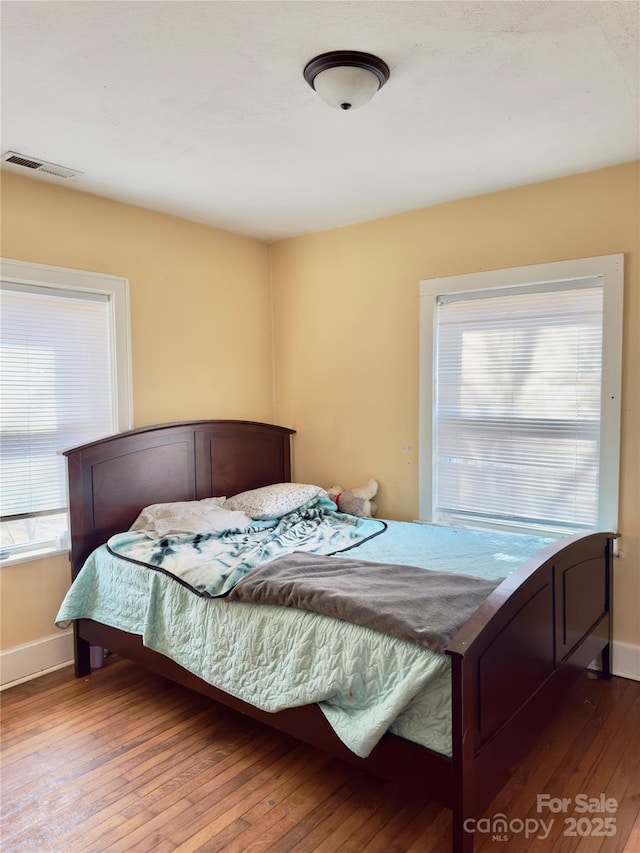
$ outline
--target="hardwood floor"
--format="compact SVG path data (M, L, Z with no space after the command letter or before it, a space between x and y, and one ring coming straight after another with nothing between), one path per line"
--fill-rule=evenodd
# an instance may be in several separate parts
M399 800L387 784L149 673L114 658L86 679L75 679L68 668L5 691L2 695L2 853L168 853L194 851L330 853L448 853L451 813L437 805ZM476 834L476 853L535 851L606 853L640 851L640 683L617 679L604 683L585 675L529 759L521 766L486 813L489 829L499 812L508 820L508 840L496 841L487 831ZM580 813L578 794L596 798L602 794L618 803L615 812ZM570 799L567 812L537 811L537 795ZM613 817L614 837L595 836L592 831L604 828L604 817ZM554 820L546 839L538 822Z

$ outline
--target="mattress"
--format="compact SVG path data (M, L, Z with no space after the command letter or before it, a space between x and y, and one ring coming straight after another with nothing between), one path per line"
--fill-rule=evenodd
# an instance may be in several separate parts
M365 758L387 730L445 755L451 755L451 710L449 658L428 649L369 628L294 608L236 602L199 596L169 575L120 558L102 546L90 556L61 605L55 622L62 628L72 619L87 618L141 636L146 646L166 656L215 687L269 712L316 702L341 741L356 754ZM384 532L342 553L346 556L378 562L397 563L491 578L504 577L552 541L541 537L488 533L440 526L388 521Z

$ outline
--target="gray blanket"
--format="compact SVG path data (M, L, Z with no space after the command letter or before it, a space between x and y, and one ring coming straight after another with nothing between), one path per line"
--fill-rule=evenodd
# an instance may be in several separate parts
M289 606L312 611L365 626L442 652L464 623L499 584L501 580L489 580L413 567L375 563L346 558L338 559L309 553L295 552L253 570L240 581L227 596L228 600Z

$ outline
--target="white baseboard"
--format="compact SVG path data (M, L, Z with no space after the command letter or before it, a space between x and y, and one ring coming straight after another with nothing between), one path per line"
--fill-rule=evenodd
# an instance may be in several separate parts
M73 663L73 635L72 630L47 636L32 642L10 648L0 653L0 690L8 687L26 681L67 665Z
M0 652L0 690L37 677L54 670L73 663L73 631L67 631L45 637L35 641ZM640 681L640 646L613 641L612 671L614 675L633 680Z
M612 668L613 675L633 680L640 681L640 646L635 646L630 644L613 641Z

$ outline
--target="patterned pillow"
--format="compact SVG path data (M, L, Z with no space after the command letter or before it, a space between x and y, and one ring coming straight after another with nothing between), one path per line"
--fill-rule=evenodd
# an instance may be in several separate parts
M293 483L279 483L244 492L227 499L224 505L225 509L229 509L243 511L256 520L279 518L298 509L309 501L320 496L326 496L325 490L316 485Z

